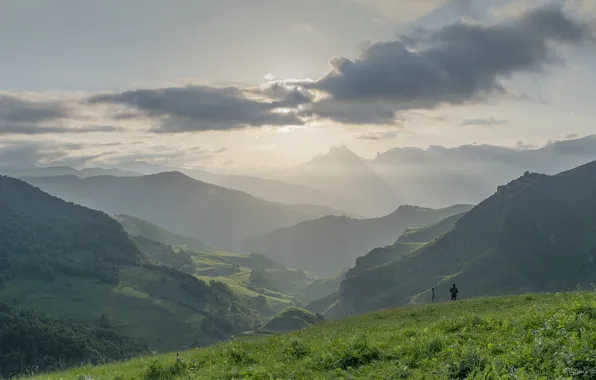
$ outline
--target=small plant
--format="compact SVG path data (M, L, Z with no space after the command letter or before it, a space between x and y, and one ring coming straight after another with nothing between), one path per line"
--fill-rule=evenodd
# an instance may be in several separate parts
M143 376L143 380L168 380L184 374L188 371L189 367L186 362L177 359L174 363L168 366L164 366L160 365L155 362L151 363L148 369Z
M326 367L332 369L337 369L346 370L350 368L357 368L381 359L381 354L379 349L370 345L365 336L361 336L356 339L349 346L326 359Z
M233 347L228 350L228 355L232 361L236 365L248 365L256 363L256 360L252 357L250 355L246 350L239 347Z
M309 355L311 351L309 347L302 343L301 341L294 339L290 344L290 346L286 348L286 354L296 359L300 359L304 357Z
M577 304L573 309L573 311L577 314L582 314L589 318L590 319L596 319L596 307L585 305Z
M433 357L440 352L441 352L443 348L443 344L442 340L438 338L435 338L426 343L423 350L427 357Z
M451 371L451 378L456 379L465 379L471 374L476 371L480 371L484 369L486 363L484 359L480 355L475 352L469 352L457 363L452 364Z

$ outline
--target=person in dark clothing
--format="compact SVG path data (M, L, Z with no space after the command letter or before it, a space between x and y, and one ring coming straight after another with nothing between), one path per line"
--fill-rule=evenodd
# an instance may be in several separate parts
M433 286L432 291L432 302L438 301L437 300L435 294L435 289Z
M450 288L451 300L453 301L457 300L458 294L458 290L455 284L454 283L451 289Z

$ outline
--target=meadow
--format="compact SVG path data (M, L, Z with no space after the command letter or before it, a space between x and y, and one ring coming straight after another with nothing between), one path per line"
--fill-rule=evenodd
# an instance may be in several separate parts
M206 348L146 357L98 367L87 366L60 373L37 376L35 380L180 379L403 379L594 379L596 374L596 295L590 292L535 294L447 302L380 311L353 317L286 334L267 335L251 339L243 338Z

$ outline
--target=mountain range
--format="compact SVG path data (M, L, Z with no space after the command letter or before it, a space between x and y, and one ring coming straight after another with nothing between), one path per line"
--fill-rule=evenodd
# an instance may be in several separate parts
M492 194L497 186L528 171L552 174L573 168L596 159L596 135L579 138L569 135L566 140L552 142L542 147L526 147L522 149L472 144L450 148L439 146L431 146L425 149L410 147L395 148L379 153L371 160L360 157L344 146L332 147L328 153L316 157L305 163L281 169L253 170L250 174L164 166L141 161L127 162L101 168L76 169L67 167L0 168L0 172L16 177L31 177L65 175L84 177L96 175L135 176L174 171L179 171L195 179L227 188L241 191L272 202L294 205L309 205L325 207L328 214L370 218L381 216L403 204L413 204L426 207L440 208L455 204L476 204Z
M333 275L351 266L356 258L366 252L376 247L392 244L409 227L421 227L453 215L469 210L472 206L466 205L458 205L442 209L432 209L413 206L401 206L394 212L381 218L363 219L357 219L340 216L327 216L319 219L303 222L294 226L282 228L268 233L263 236L247 239L247 249L273 257L288 267L304 269L320 275Z
M241 192L220 187L193 179L179 172L166 172L157 174L137 177L98 176L89 178L81 178L74 176L42 177L28 177L23 179L54 195L79 204L111 214L127 214L156 224L174 232L201 240L214 247L236 250L241 249L245 238L265 233L281 226L289 226L302 221L316 218L331 212L328 208L308 205L287 205L266 201Z
M370 167L389 183L405 202L430 207L442 207L450 204L465 203L476 204L490 196L499 185L519 176L526 171L553 174L576 167L596 159L596 135L554 142L540 148L516 149L487 145L463 145L452 149L439 146L432 146L426 149L414 148L395 148L379 154L370 161Z

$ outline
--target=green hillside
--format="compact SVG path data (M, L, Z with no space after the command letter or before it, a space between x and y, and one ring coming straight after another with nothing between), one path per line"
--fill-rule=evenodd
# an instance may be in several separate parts
M329 292L323 294L319 297L305 306L308 310L324 314L326 318L332 320L340 318L345 314L339 302L339 290L345 278L357 276L363 272L389 263L398 260L404 259L409 254L422 247L428 242L433 240L452 229L456 221L466 213L460 213L449 217L421 228L411 228L406 230L400 237L396 243L386 247L376 248L372 250L365 255L357 258L354 266L348 270L339 277L333 280L321 280L313 282L312 285L316 285L320 283L323 287L317 286L313 287L327 290Z
M324 319L321 315L316 315L307 310L295 307L288 307L282 311L263 326L262 330L268 331L283 332L297 330L309 327L323 323Z
M398 238L397 242L402 243L427 243L444 234L451 230L455 225L455 224L461 217L465 215L465 211L464 213L456 214L445 218L435 223L419 228L409 228Z
M434 286L439 297L445 299L451 284L456 283L460 290L460 295L466 298L490 295L569 290L577 287L590 288L596 274L596 203L593 198L596 191L596 161L570 171L553 176L528 173L505 186L501 186L496 193L460 218L451 231L402 259L361 273L343 281L340 290L341 309L345 313L357 313L415 302L430 301L429 289Z
M305 288L315 280L303 272L284 268L281 264L263 255L253 253L249 255L226 251L217 250L206 247L202 249L188 249L187 245L175 246L168 244L173 233L164 229L160 229L158 234L150 234L156 238L164 240L159 241L139 235L131 235L131 238L139 250L147 256L154 263L169 266L208 282L214 280L224 283L230 287L237 295L251 303L259 309L268 311L264 315L274 314L288 306L301 302L301 298L307 298ZM264 300L258 297L265 297L266 305L260 305ZM139 219L138 224L149 223ZM183 236L179 237L183 239L192 239ZM339 289L338 282L335 290Z
M316 300L321 298L326 297L338 291L341 283L345 277L347 271L343 271L340 275L328 278L317 279L306 286L303 290L304 295L308 298L312 300Z
M396 243L385 247L375 248L365 255L357 258L354 266L347 271L346 277L352 277L356 276L364 271L407 257L407 255L422 247L426 244L448 232L453 228L455 224L466 212L450 216L431 224L418 228L408 228L398 239Z
M346 278L354 277L365 271L403 258L408 254L422 247L426 243L404 243L398 242L394 244L386 247L376 248L367 253L367 254L356 259L355 266L349 269L346 274Z
M268 233L263 236L247 239L247 247L252 251L262 253L279 261L288 267L304 269L320 276L331 276L352 266L356 258L376 247L393 244L396 240L408 227L422 227L439 221L447 217L467 211L473 206L466 205L457 205L442 209L432 209L413 206L402 206L392 213L381 218L365 219L356 219L339 216L328 216L318 219L302 222L296 225L275 230Z
M90 379L94 380L202 379L454 379L592 379L596 374L596 296L592 293L559 293L561 294L527 295L470 300L381 311L291 333L226 343L214 347L183 352L177 362L175 354L131 360L123 363L97 367L85 367L53 375L38 376L35 380L51 380Z
M118 222L103 213L69 203L49 195L21 181L7 177L0 177L0 301L16 307L33 308L52 317L71 318L78 323L96 326L104 314L112 321L116 333L140 339L154 350L163 351L208 344L228 338L232 334L259 326L262 319L249 304L235 295L221 282L204 282L188 274L151 263L140 251Z
M127 215L118 215L114 217L124 228L129 234L136 236L140 236L161 242L168 245L181 246L191 249L204 249L208 247L203 241L173 233L166 229L144 220Z

